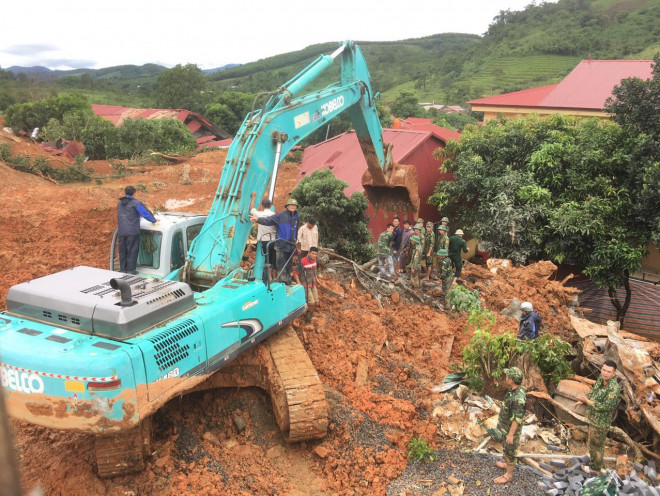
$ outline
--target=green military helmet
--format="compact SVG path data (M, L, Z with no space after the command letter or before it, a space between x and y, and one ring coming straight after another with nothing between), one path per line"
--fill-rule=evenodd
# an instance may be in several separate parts
M432 221L428 221L426 224L426 227L433 227L433 223Z
M447 232L448 230L447 226L441 225L438 227L438 231L439 230Z
M447 217L443 217L441 220L441 222L449 222L449 218Z
M421 240L419 236L417 235L413 235L410 237L410 241L414 242L418 244L421 243Z
M421 223L417 223L413 228L414 229L423 230L423 225Z
M504 373L509 377L517 384L521 384L523 380L523 374L521 370L517 367L510 367L512 368L508 368L504 369Z
M290 198L285 204L285 206L292 205L299 206L299 205L296 199Z
M416 219L416 224L422 224L423 226L424 222L423 218L420 218Z
M447 249L442 248L438 250L437 253L438 256L448 256L448 252Z

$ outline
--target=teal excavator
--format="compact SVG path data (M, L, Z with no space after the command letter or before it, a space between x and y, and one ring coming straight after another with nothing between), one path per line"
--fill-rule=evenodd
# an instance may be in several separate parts
M276 91L258 96L265 102L261 108L252 107L229 149L217 191L207 219L194 219L198 233L191 242L183 266L161 276L151 273L131 274L80 266L11 287L7 297L7 311L0 313L0 388L11 416L42 426L96 435L96 460L99 477L109 477L141 470L149 453L152 415L171 398L195 391L226 386L258 386L269 392L278 424L288 442L319 438L327 433L327 404L318 374L289 323L307 309L303 287L262 280L263 266L269 262L258 252L253 268L246 270L240 266L251 226L249 215L251 195L273 197L279 164L295 144L345 110L349 114L369 167L362 178L366 193L373 204L407 204L416 212L419 204L416 173L413 167L391 163L391 146L384 144L366 63L358 46L345 41L332 55L320 57ZM299 94L339 57L341 61L341 81L313 93Z

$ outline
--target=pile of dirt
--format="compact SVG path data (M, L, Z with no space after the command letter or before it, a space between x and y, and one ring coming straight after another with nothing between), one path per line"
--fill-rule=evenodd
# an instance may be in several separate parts
M426 440L436 449L446 440L432 414L438 395L432 389L460 359L463 346L470 340L464 317L452 317L426 306L410 304L396 295L380 300L363 291L356 281L323 274L322 307L311 317L301 317L293 324L324 383L330 407L330 432L322 441L287 445L278 430L266 394L256 389L214 391L193 394L170 402L155 415L154 445L147 469L140 474L101 481L94 473L93 438L79 434L60 432L12 421L25 490L41 486L47 495L169 495L356 494L384 495L390 482L406 470L408 441L415 436ZM93 163L96 174L92 184L59 185L0 166L4 190L0 200L0 223L3 227L3 243L0 249L0 308L4 308L6 294L9 286L76 265L107 267L109 245L116 222L115 205L127 183L138 187L137 197L154 210L206 211L211 206L226 153L215 151L197 155L180 164L160 166L151 163L131 170L130 177L113 178L114 170L105 162ZM515 296L535 302L552 332L563 327L562 293L535 270L511 269L496 276L486 269L468 265L465 269L467 285L479 288L488 306L498 312ZM275 202L280 209L296 183L297 164L284 164L279 173ZM232 418L236 413L246 421L246 429L239 433ZM508 326L517 327L515 320L502 317ZM181 181L185 170L191 181Z

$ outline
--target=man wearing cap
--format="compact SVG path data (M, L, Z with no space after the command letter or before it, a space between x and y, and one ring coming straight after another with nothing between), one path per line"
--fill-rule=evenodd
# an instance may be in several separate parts
M394 226L394 230L392 234L391 253L392 258L394 266L395 275L398 275L399 259L401 250L402 234L402 230L400 224L400 219L398 216L394 216L392 222Z
M520 308L522 313L519 328L518 339L523 340L529 340L538 338L542 319L537 313L533 311L533 304L527 301L522 303Z
M413 235L413 230L408 219L403 222L403 228L401 232L401 241L399 261L399 270L404 270L408 263L407 256L408 249L410 237Z
M526 400L526 392L525 388L521 386L523 379L522 371L517 367L514 367L503 370L506 378L506 383L509 388L503 400L498 419L497 429L503 436L502 443L504 458L504 462L500 461L496 463L496 467L506 470L505 474L494 479L494 484L506 484L512 481L514 469L517 462L516 453L519 444L525 410Z
M411 251L409 267L411 283L414 288L419 288L419 277L421 269L422 255L421 237L417 234L410 236L409 245L412 251Z
M424 228L422 223L416 223L413 228L413 235L417 235L420 240L419 244L421 249L423 250L423 239L422 232ZM412 244L409 243L407 253L407 263L409 264L412 259L413 252L414 250Z
M424 259L424 263L426 267L426 277L422 280L429 281L430 279L431 273L433 269L433 248L435 244L435 235L433 231L433 224L430 220L426 224L426 231L424 234L424 240L423 249Z
M117 205L117 219L118 225L117 234L119 241L119 249L120 271L129 274L138 274L136 268L140 242L140 216L153 223L157 222L151 211L138 200L133 197L137 190L132 186L127 186L124 191L126 196L121 197Z
M449 246L448 251L449 257L454 265L455 269L455 278L460 279L463 264L461 255L461 251L466 253L469 251L466 243L463 237L464 233L461 229L457 229L454 236L449 237Z
M448 253L446 249L440 248L437 253L439 274L442 281L442 288L445 311L449 311L450 307L449 296L454 277L451 260L448 257Z
M605 440L615 414L620 397L620 385L615 377L617 368L616 362L608 359L603 362L600 376L587 395L578 396L574 408L578 407L580 403L588 405L587 418L589 425L589 436L588 440L590 460L590 468L594 471L601 471L603 467L603 461Z
M298 207L298 202L294 199L289 199L285 205L285 210L268 217L262 217L250 216L250 220L261 225L277 226L277 241L275 242L276 258L276 264L280 275L279 280L289 285L291 281L292 255L296 249L296 245L299 215L297 211Z
M443 217L441 220L441 225L446 227L448 231L449 218L447 217Z

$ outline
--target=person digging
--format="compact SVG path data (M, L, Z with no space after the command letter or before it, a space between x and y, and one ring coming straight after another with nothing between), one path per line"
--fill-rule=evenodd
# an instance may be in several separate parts
M523 378L522 371L517 367L504 369L507 384L509 388L503 400L499 415L497 429L488 429L488 432L496 442L502 442L504 461L499 461L495 464L498 468L506 470L505 474L494 479L494 484L509 484L513 479L513 474L517 461L516 454L520 439L526 402L526 389L521 386Z

